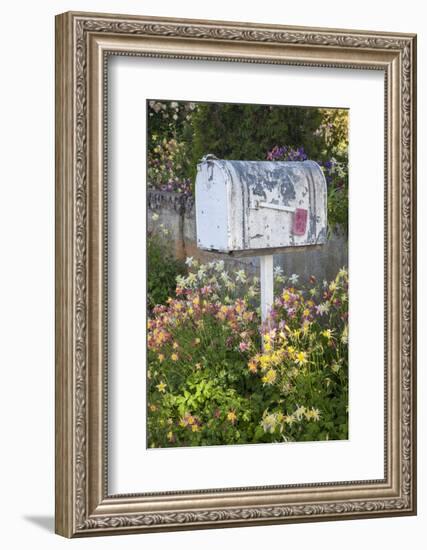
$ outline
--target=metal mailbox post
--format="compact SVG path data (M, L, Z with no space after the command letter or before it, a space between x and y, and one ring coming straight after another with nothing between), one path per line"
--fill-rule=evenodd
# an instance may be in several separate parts
M273 255L294 248L325 244L327 237L327 192L325 178L319 165L313 161L282 162L278 161L245 161L221 160L211 155L206 155L197 166L196 189L196 211L197 245L200 249L238 256L260 256L261 304L262 320L265 320L273 303Z

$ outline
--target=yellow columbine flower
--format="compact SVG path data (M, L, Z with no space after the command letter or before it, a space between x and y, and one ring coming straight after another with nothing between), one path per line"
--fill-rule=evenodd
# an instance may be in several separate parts
M321 334L329 340L332 339L332 331L331 329L327 329L325 330L321 333Z
M170 441L174 440L173 439L173 432L171 431L169 431L167 435L167 439Z
M158 353L158 360L159 362L163 362L165 358L164 354L160 353L159 355Z
M173 347L174 350L178 349L179 346L177 342L174 342L172 347Z
M307 419L308 420L319 421L320 417L320 413L318 409L313 408L309 410L304 411L306 412L304 413Z
M277 375L276 371L273 369L269 369L262 379L262 381L266 384L272 385L276 381Z
M166 384L162 382L161 382L155 387L157 388L159 392L164 393L166 388Z
M310 310L307 308L303 310L303 316L307 317L308 316L310 315Z
M286 290L283 294L283 298L285 302L288 302L290 299L290 295Z
M176 361L174 362L178 361L179 357L178 354L174 353L171 356L172 361Z
M199 426L196 424L192 424L191 428L192 430L192 432L196 432L199 431Z
M295 417L292 415L286 415L284 419L285 423L291 426L291 425L295 423Z
M307 353L303 351L301 351L297 353L295 359L297 363L301 366L307 363Z
M237 416L234 410L230 410L227 415L227 419L233 424L236 422L237 418Z
M264 344L264 351L268 352L271 351L272 348L270 343L268 342Z
M269 357L271 356L263 355L262 355L259 360L260 365L262 370L264 370L269 366L271 358Z

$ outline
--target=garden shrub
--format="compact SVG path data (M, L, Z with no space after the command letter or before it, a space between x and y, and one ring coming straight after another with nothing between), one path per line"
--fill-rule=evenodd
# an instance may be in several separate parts
M318 158L322 150L323 144L323 136L316 132L322 121L322 115L319 109L310 108L262 105L219 103L200 103L192 114L191 121L194 133L192 147L192 158L194 166L206 153L211 153L222 159L241 160L265 160L265 153L278 143L286 143L290 146L295 147L303 143L306 150L312 158Z

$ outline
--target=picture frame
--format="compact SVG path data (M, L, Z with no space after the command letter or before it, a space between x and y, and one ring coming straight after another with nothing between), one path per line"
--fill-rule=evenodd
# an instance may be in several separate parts
M70 12L56 16L56 429L55 531L62 536L73 537L302 522L416 515L416 35L410 34L310 28L248 23L172 19L152 17ZM248 63L255 72L258 64L382 71L384 75L384 187L385 191L384 218L385 347L384 376L384 478L223 489L119 494L108 493L108 398L107 277L108 254L107 237L108 84L107 63L109 56L126 56Z

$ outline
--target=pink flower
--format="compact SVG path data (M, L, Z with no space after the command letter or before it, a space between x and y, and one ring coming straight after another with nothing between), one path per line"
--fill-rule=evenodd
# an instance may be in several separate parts
M242 341L241 343L240 341L239 348L241 352L245 351L249 349L249 344L246 342Z

